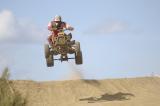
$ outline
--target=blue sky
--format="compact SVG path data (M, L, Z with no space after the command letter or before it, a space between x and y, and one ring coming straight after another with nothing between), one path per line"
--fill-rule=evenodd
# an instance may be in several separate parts
M133 77L150 75L153 71L156 74L160 74L160 20L159 22L160 16L160 1L158 0L83 0L76 1L74 0L48 0L42 1L34 0L16 0L12 1L6 0L0 2L0 67L1 71L4 67L8 66L11 72L11 79L28 79L41 81L48 80L61 80L79 78L96 79L127 77ZM46 39L49 33L47 30L47 24L57 14L61 15L64 21L71 25L76 29L72 32L74 40L80 41L84 60L84 64L80 66L74 65L74 61L64 62L62 63L57 61L54 68L46 68L43 50L43 45L47 42Z

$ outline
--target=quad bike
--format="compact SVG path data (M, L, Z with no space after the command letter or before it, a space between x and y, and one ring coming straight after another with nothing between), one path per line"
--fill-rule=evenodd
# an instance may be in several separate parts
M70 59L75 59L75 63L78 65L82 64L83 63L82 56L82 52L80 48L80 42L76 42L75 40L71 41L72 37L72 34L71 33L67 34L63 32L66 30L61 30L56 37L52 36L52 43L53 43L52 45L46 44L45 43L44 49L45 47L44 53L45 51L45 55L47 67L51 67L54 66L54 60L60 60L61 62L64 61L68 61ZM69 59L68 54L74 54L75 56L74 58L70 58ZM54 55L55 57L56 55L60 55L60 58L58 59L54 59Z

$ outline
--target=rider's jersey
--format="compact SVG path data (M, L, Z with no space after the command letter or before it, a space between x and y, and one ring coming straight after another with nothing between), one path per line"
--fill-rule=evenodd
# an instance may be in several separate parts
M58 36L56 35L60 32L59 31L64 29L65 27L66 29L66 23L64 22L59 22L51 21L48 25L48 30L52 31L54 35L54 36Z
M72 27L64 22L57 21L59 22L55 21L51 21L48 25L48 30L52 31L54 33L51 33L55 35L53 36L57 36L57 34L58 34L60 30L67 29L74 29Z

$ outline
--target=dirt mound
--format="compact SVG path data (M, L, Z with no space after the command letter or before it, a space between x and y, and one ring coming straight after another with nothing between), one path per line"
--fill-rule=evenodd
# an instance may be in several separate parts
M22 93L23 96L27 98L27 106L159 106L160 104L160 78L156 77L145 77L143 78L118 79L100 80L79 80L57 81L40 82L28 81L12 81L15 89Z

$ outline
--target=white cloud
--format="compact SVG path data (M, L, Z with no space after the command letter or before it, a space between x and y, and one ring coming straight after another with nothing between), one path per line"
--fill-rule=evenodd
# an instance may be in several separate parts
M105 24L101 27L103 28L98 30L105 33L110 33L124 31L127 27L128 26L124 23L120 22L111 22L107 24L105 26Z
M15 25L16 27L15 23L16 25L15 20L15 19L13 15L10 11L6 10L5 10L1 12L0 13L0 39L5 39L11 37L16 34L15 30L16 32Z
M118 21L106 21L102 22L98 24L97 24L85 32L88 34L108 34L118 32L122 32L127 30L128 26L128 24L124 22Z
M7 42L16 43L28 43L41 42L45 40L46 40L47 35L46 35L47 33L43 30L42 30L33 23L28 21L22 21L16 18L12 12L8 10L4 10L0 12L0 42L2 42L9 43Z

